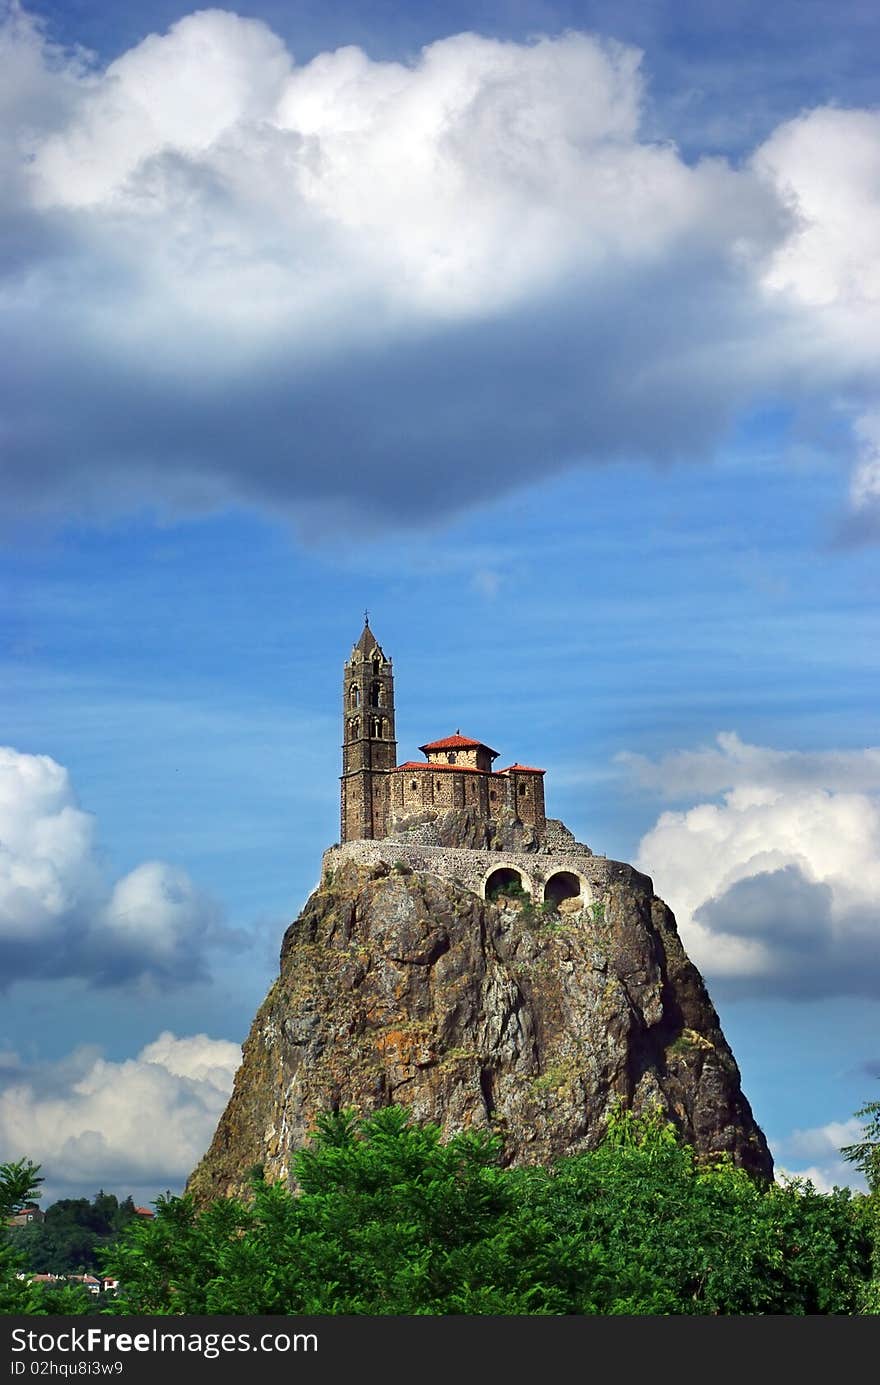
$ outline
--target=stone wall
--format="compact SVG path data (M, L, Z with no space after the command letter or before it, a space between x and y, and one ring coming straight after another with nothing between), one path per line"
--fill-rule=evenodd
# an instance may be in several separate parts
M580 883L580 894L586 904L600 901L613 883L624 883L644 893L653 894L652 881L628 864L593 855L570 838L575 850L545 850L539 853L442 847L387 839L380 841L352 841L328 849L323 856L322 873L333 873L344 861L374 866L383 863L391 870L401 861L412 870L459 882L484 899L488 879L499 869L516 871L535 903L542 903L547 882L561 871L575 876Z

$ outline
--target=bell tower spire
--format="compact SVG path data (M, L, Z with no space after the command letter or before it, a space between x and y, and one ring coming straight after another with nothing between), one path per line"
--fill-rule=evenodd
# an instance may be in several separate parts
M369 625L369 613L365 610L363 631L344 667L343 690L343 734L341 790L341 841L382 838L387 832L390 792L390 771L395 768L397 755L392 661L385 656Z

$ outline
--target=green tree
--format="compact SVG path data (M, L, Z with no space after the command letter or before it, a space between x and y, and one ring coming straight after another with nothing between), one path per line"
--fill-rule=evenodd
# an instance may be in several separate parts
M33 1163L30 1159L22 1158L17 1161L0 1164L0 1213L5 1221L10 1216L20 1211L27 1203L37 1201L40 1197L39 1185L45 1180L39 1175L40 1165Z
M29 1269L35 1273L74 1274L99 1272L101 1253L136 1215L131 1197L120 1203L116 1196L99 1190L92 1201L84 1198L58 1200L47 1208L44 1219L12 1231L13 1244L23 1256Z
M866 1289L863 1297L862 1308L865 1313L880 1314L880 1102L875 1101L865 1104L855 1113L858 1118L865 1118L865 1123L859 1140L840 1149L843 1157L857 1167L865 1177L869 1191L868 1196L862 1200L861 1213L866 1230L874 1245L873 1273L871 1283Z
M825 1196L803 1181L767 1186L725 1162L705 1167L662 1118L616 1113L600 1149L560 1161L555 1168L502 1169L498 1141L480 1133L462 1134L444 1144L435 1125L415 1126L400 1108L388 1108L359 1121L349 1112L322 1117L313 1141L293 1159L298 1195L255 1174L249 1199L218 1199L200 1213L189 1197L159 1199L154 1222L132 1224L107 1253L107 1268L121 1279L124 1293L111 1311L150 1313L305 1314L838 1314L859 1311L870 1275L871 1237L857 1199L844 1189Z
M867 1118L859 1140L841 1148L841 1153L846 1160L854 1164L864 1174L870 1193L875 1194L880 1192L880 1100L863 1105L855 1114L857 1118Z
M65 1286L56 1289L31 1282L27 1276L26 1262L13 1244L7 1223L9 1217L40 1197L39 1185L44 1181L39 1172L41 1166L23 1157L17 1161L0 1164L0 1297L0 1314L37 1314L58 1313L69 1314L86 1312L91 1307L88 1293L79 1286Z

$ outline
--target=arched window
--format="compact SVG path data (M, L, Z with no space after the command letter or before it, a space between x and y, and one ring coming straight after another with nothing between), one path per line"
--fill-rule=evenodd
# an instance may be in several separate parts
M358 684L353 684L350 689L349 698L350 708L358 708L360 701L360 694Z
M521 897L528 893L524 888L522 875L514 868L498 868L491 873L485 882L484 897L488 900L496 899L500 896Z
M381 662L378 656L374 656L372 662L372 671L374 677L378 677L381 670Z
M349 735L351 739L355 739L359 736L360 726L360 720L357 716L349 719Z
M450 764L456 764L456 753L453 751L447 753L447 762Z
M418 790L418 781L414 781L410 781L410 790Z
M375 716L371 718L371 735L376 738L382 738L382 718Z
M497 793L493 788L490 792L489 797L491 802L495 802L497 798Z
M371 685L370 694L371 705L375 707L380 707L384 705L384 691L381 682L374 680Z
M578 876L570 872L560 871L551 876L546 883L544 891L544 901L556 906L565 899L579 898L581 891L581 884Z

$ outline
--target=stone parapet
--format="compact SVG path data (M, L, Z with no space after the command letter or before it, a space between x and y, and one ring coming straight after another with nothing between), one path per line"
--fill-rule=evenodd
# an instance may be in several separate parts
M601 901L612 884L623 883L641 893L653 894L652 881L629 864L594 855L586 848L535 853L431 846L385 839L352 841L329 848L323 855L322 873L333 872L345 863L375 866L382 863L392 870L399 861L415 871L458 882L482 898L486 897L487 882L499 879L497 872L515 871L535 903L543 902L548 881L561 874L576 877L584 904Z

